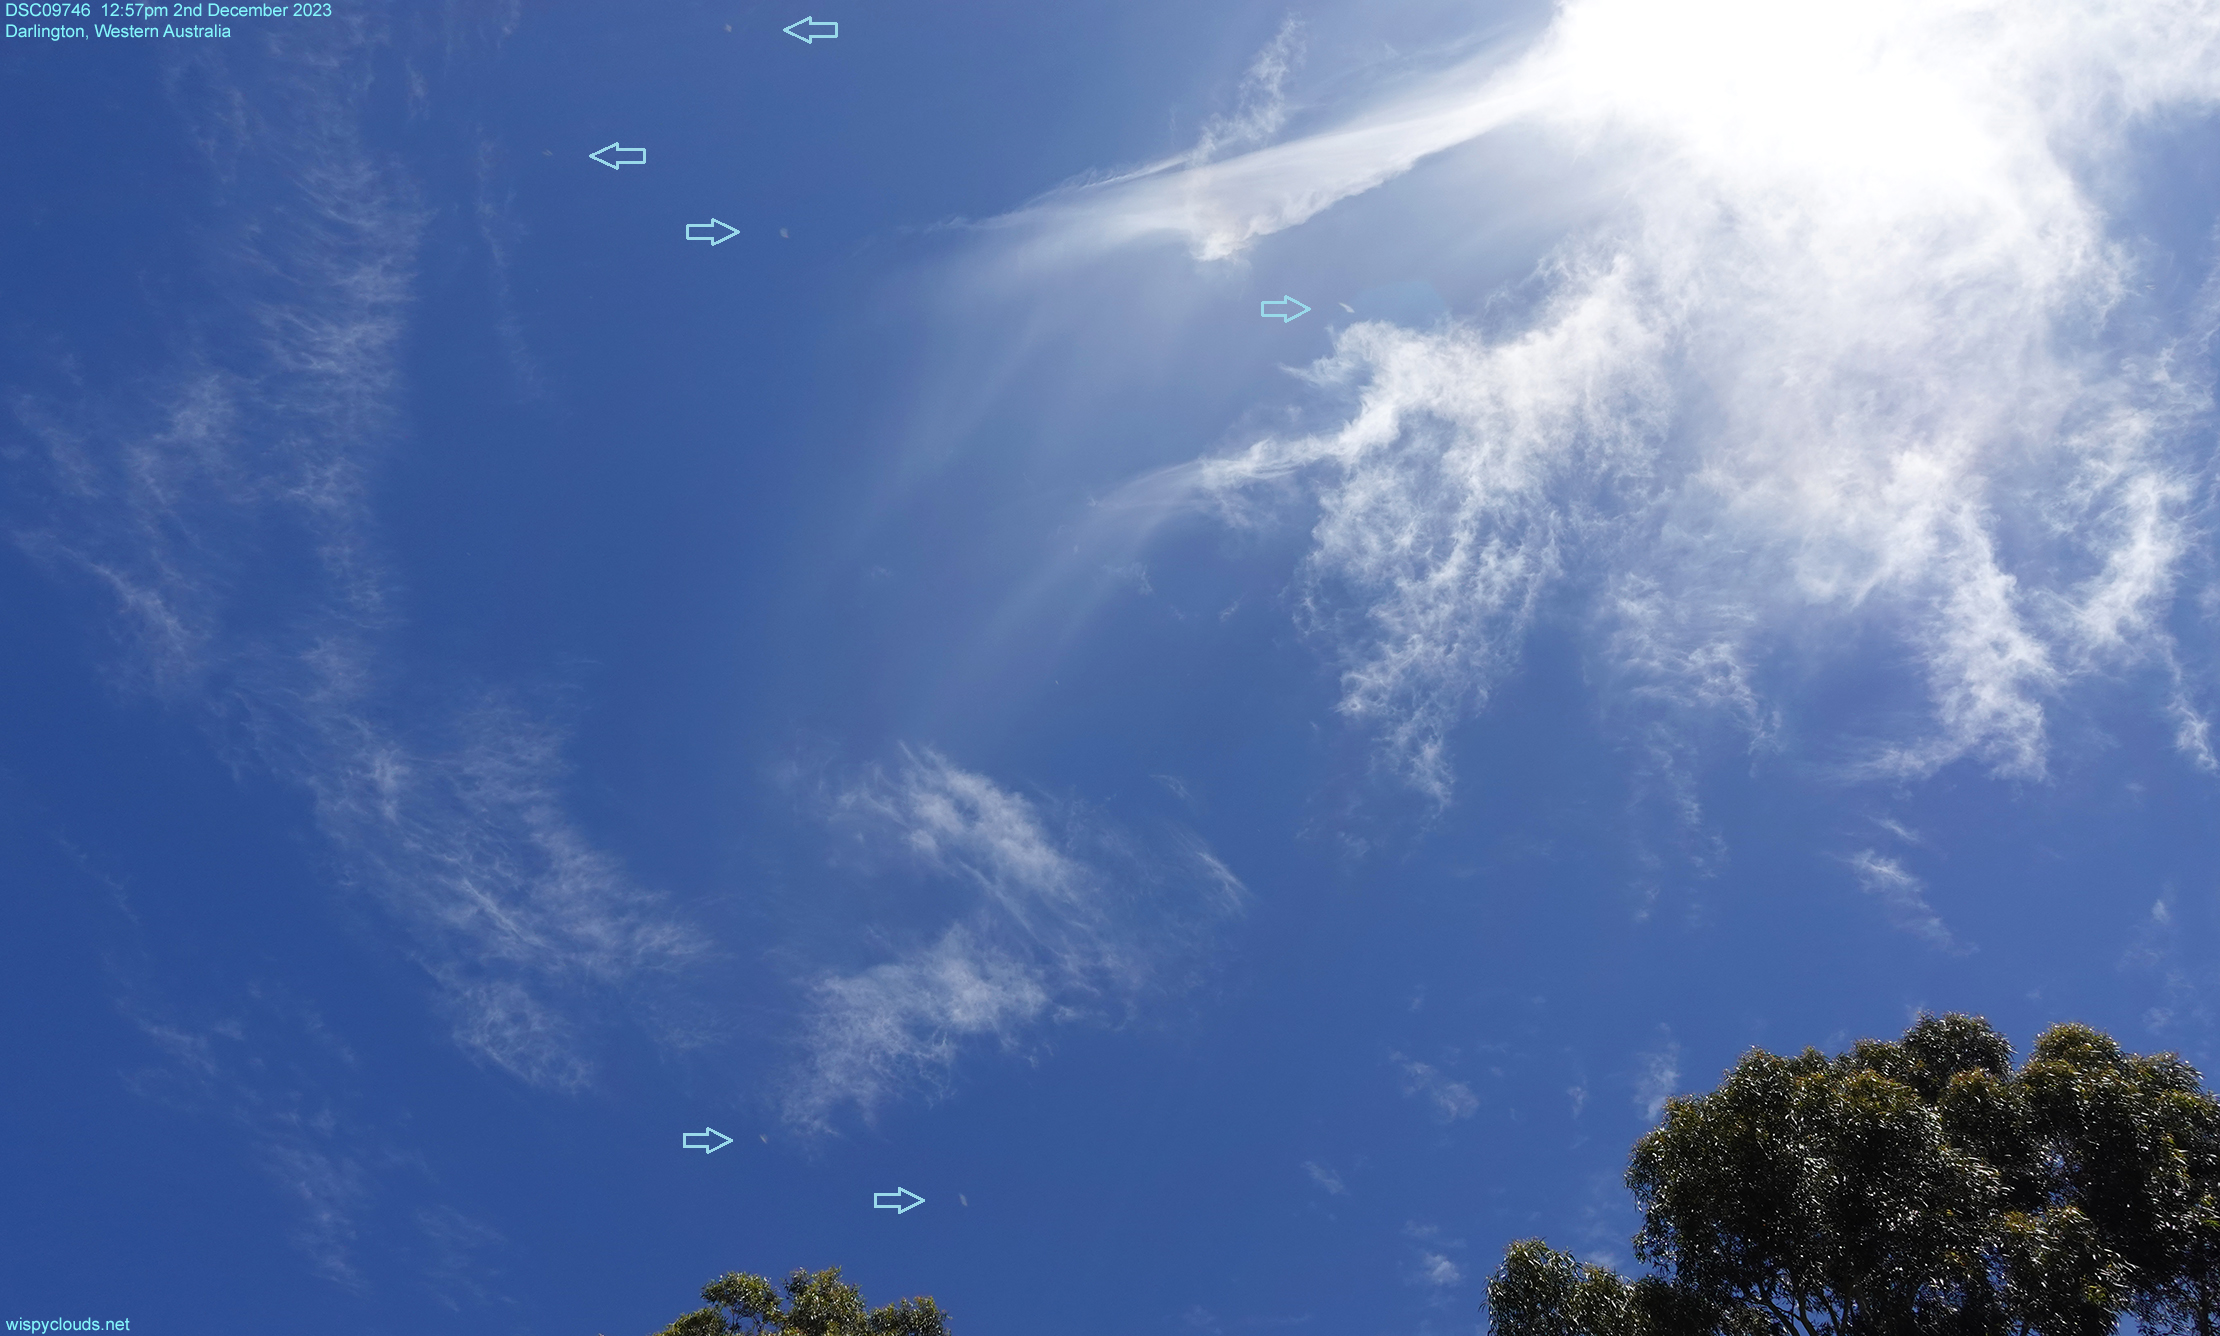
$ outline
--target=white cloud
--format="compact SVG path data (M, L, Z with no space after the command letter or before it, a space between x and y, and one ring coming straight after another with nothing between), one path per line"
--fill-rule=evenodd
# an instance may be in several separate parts
M1305 1161L1302 1167L1314 1182L1330 1195L1345 1195L1348 1190L1340 1175L1330 1168L1311 1161Z
M924 944L857 971L823 973L811 985L811 1010L801 1042L806 1057L785 1091L785 1116L803 1129L828 1130L835 1111L850 1104L866 1115L906 1089L938 1090L969 1043L983 1040L1014 1048L1041 1023L1109 1014L1173 984L1167 967L1195 949L1211 924L1240 909L1246 891L1222 862L1191 840L1164 855L1145 850L1091 814L1050 810L928 750L905 750L894 767L873 767L827 796L827 820L862 846L971 892L967 909Z
M366 1284L352 1256L357 1233L356 1219L368 1196L363 1168L353 1160L313 1147L300 1138L271 1137L260 1147L266 1168L298 1210L292 1239L311 1258L319 1274L351 1290L361 1291Z
M460 1311L464 1304L484 1304L498 1297L486 1287L495 1270L488 1259L508 1243L499 1230L446 1204L420 1208L414 1218L424 1258L420 1276L450 1310Z
M574 1027L558 1012L543 1003L531 990L512 980L472 981L456 977L461 972L449 967L441 981L447 985L446 999L453 1018L453 1038L468 1052L530 1084L552 1089L576 1090L591 1082L593 1065L578 1052Z
M836 796L833 820L838 826L896 840L914 860L940 875L974 886L984 894L995 921L1009 926L1057 964L1077 975L1136 967L1138 962L1122 966L1107 930L1111 893L1105 874L1066 849L1033 803L980 775L952 765L932 751L906 752L896 771L876 771Z
M1463 1270L1453 1261L1441 1253L1421 1251L1418 1270L1419 1277L1424 1284L1440 1288L1458 1285L1463 1281Z
M1412 1284L1440 1291L1460 1285L1464 1279L1464 1269L1447 1254L1464 1249L1465 1240L1446 1237L1438 1226L1407 1222L1403 1229L1404 1236L1419 1243L1414 1266L1407 1277Z
M271 1183L290 1211L288 1239L321 1278L358 1295L399 1274L430 1284L448 1306L495 1300L489 1254L505 1242L497 1230L436 1199L443 1190L422 1156L386 1140L366 1103L363 1062L308 1001L284 986L262 980L233 980L213 992L225 1011L188 1020L160 1000L152 979L164 971L140 932L119 932L109 964L121 994L120 1009L150 1045L156 1061L124 1074L124 1085L140 1097L179 1112L218 1121L236 1132L243 1157ZM363 1242L392 1239L395 1215L406 1203L418 1241L398 1268L387 1250ZM394 1191L395 1174L423 1178Z
M1305 43L1302 21L1292 15L1285 19L1273 40L1254 59L1241 84L1237 108L1231 115L1213 118L1206 123L1196 145L1183 159L1190 167L1214 161L1230 150L1266 142L1280 131L1288 116L1285 82L1302 63Z
M2207 1000L2210 970L2191 962L2196 954L2185 946L2182 916L2175 905L2163 896L2153 901L2147 917L2133 928L2122 965L2149 980L2155 987L2161 1000L2144 1012L2145 1025L2155 1034L2166 1034L2183 1020L2209 1026L2213 1012Z
M1827 747L1847 774L1915 778L1962 760L2014 779L2047 774L2056 706L2076 685L2130 675L2154 692L2192 763L2211 766L2202 666L2185 666L2168 627L2196 544L2191 513L2212 468L2196 444L2210 421L2207 389L2187 355L2203 328L2170 329L2143 305L2133 222L2111 211L2133 131L2165 111L2208 109L2220 95L2220 8L2207 0L2027 7L1988 0L1656 5L1639 0L1570 0L1523 60L1491 55L1419 82L1325 130L1235 158L1062 192L1009 222L1042 230L1022 258L1176 233L1204 257L1224 256L1402 174L1421 156L1514 122L1560 155L1568 193L1626 203L1562 239L1536 273L1543 296L1530 318L1509 328L1349 325L1305 375L1322 401L1354 405L1333 428L1273 437L1136 485L1151 497L1182 488L1232 517L1255 518L1297 483L1317 507L1299 607L1342 661L1341 711L1376 730L1393 765L1439 800L1451 794L1450 729L1487 703L1547 599L1587 608L1599 678L1678 738L1710 719L1767 748L1813 671L1879 671L1881 699ZM1406 184L1413 208L1489 218L1502 204L1450 173ZM1670 800L1694 813L1681 742L1651 747Z
M968 1040L985 1035L1009 1043L1052 1007L1051 981L1044 968L1009 957L959 926L948 929L931 947L851 975L828 975L816 984L813 1014L804 1036L810 1067L788 1097L787 1115L800 1124L822 1128L834 1105L851 1101L868 1114L893 1092L918 1085L938 1087Z
M374 1210L378 1194L373 1164L390 1154L375 1147L375 1136L326 1090L351 1091L359 1080L355 1057L312 1010L282 990L247 985L242 1010L217 1021L185 1022L153 1000L145 977L149 968L122 979L122 1009L160 1057L154 1065L126 1074L125 1084L142 1098L190 1113L219 1119L240 1131L252 1159L294 1210L289 1240L309 1259L317 1274L347 1290L360 1292L368 1285L357 1246L363 1219ZM273 1038L286 1042L290 1058L276 1074L266 1054ZM143 944L126 941L124 950L143 949Z
M1875 817L1874 822L1893 837L1901 842L1915 846L1925 846L1926 840L1920 833L1894 818L1884 817Z
M1881 901L1893 925L1947 951L1958 951L1962 949L1946 924L1926 900L1924 883L1895 860L1868 848L1846 859L1864 892Z
M1479 1107L1479 1099L1466 1084L1451 1080L1434 1066L1408 1058L1399 1053L1390 1053L1390 1059L1402 1074L1403 1093L1408 1097L1423 1097L1432 1105L1438 1120L1445 1123L1472 1116Z
M1658 1048L1639 1055L1634 1092L1634 1105L1653 1121L1661 1115L1668 1100L1679 1092L1681 1073L1679 1063L1681 1046L1667 1036Z
M692 955L683 927L564 814L558 734L513 704L439 697L396 666L392 632L401 617L372 509L372 481L402 432L400 354L414 306L418 247L429 216L412 178L366 144L359 126L384 35L374 26L303 38L251 100L217 87L179 109L213 173L264 172L290 194L209 218L195 251L212 257L202 281L226 297L179 317L177 361L139 381L87 384L79 404L18 395L12 407L39 466L8 515L11 536L55 570L107 594L125 651L119 676L201 716L232 762L307 789L347 882L388 907L437 989L465 1049L532 1083L573 1088L592 1071L578 1040L590 1007Z
M1183 239L1201 259L1221 259L1236 254L1260 238L1302 223L1333 204L1400 176L1424 157L1501 126L1533 107L1535 90L1525 82L1490 84L1479 97L1472 90L1497 60L1485 57L1428 80L1330 130L1223 159L1216 155L1226 147L1275 133L1285 121L1283 83L1293 66L1299 29L1290 28L1262 55L1244 87L1244 111L1206 131L1196 149L1119 175L1054 191L1024 209L987 225L1020 233L1023 256L1034 261L1062 261L1161 236Z
M469 1052L534 1085L575 1090L593 1078L583 1033L593 1025L582 1002L645 984L701 956L704 946L653 894L635 885L614 858L591 845L562 811L560 738L551 728L505 702L490 699L453 717L439 737L419 728L420 745L410 746L370 717L370 701L353 701L334 691L310 708L269 720L287 774L315 794L318 822L348 858L352 877L375 894L410 932L413 952L438 986L457 1041Z

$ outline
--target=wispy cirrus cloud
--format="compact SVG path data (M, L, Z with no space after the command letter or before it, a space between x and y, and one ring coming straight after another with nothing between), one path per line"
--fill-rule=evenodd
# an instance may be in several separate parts
M377 1243L405 1199L424 1264L417 1278L431 1282L448 1308L491 1301L489 1257L505 1243L498 1231L439 1198L440 1184L425 1181L406 1195L394 1191L395 1170L422 1170L421 1158L386 1141L362 1105L364 1063L307 1000L280 986L253 981L226 993L224 1011L189 1018L159 999L145 976L156 969L141 940L132 943L130 969L118 968L124 1013L150 1048L154 1061L123 1072L125 1086L151 1102L228 1124L242 1135L247 1160L263 1174L292 1209L290 1240L321 1277L352 1293L365 1293L378 1286Z
M1437 1297L1443 1292L1461 1285L1465 1278L1464 1268L1448 1254L1466 1248L1465 1240L1446 1236L1438 1226L1424 1225L1414 1221L1405 1223L1403 1234L1417 1245L1413 1262L1406 1274L1407 1283L1437 1292Z
M593 844L563 811L560 735L505 693L474 687L442 698L399 662L392 635L404 612L372 503L378 473L405 434L401 355L416 297L418 251L430 209L415 178L371 143L362 128L380 94L376 62L396 39L375 20L293 37L236 77L220 60L184 60L173 85L208 174L241 201L204 219L203 278L222 298L157 318L180 333L169 363L139 379L10 393L27 468L7 529L18 544L62 577L105 594L121 649L114 676L204 720L235 764L272 774L308 792L346 882L389 910L431 979L463 1048L529 1083L570 1089L590 1078L579 1005L683 963L694 949L670 911Z
M2204 963L2210 955L2197 949L2197 922L2186 922L2192 912L2170 888L2153 901L2147 913L2133 926L2121 965L2142 978L2156 991L2156 999L2141 1017L2148 1031L2176 1043L2186 1027L2190 1033L2209 1028L2214 1015L2210 999L2213 971ZM2204 1055L2192 1054L2202 1065L2210 1062Z
M377 1153L363 1145L352 1111L323 1091L331 1075L352 1076L359 1059L301 1002L249 987L247 1003L235 1014L196 1024L152 1003L141 981L131 980L124 1010L156 1055L155 1063L125 1074L125 1084L143 1098L231 1123L245 1135L251 1158L295 1210L291 1241L308 1257L318 1274L348 1290L361 1291L369 1284L357 1250L361 1221L376 1206L378 1177L369 1162ZM275 1080L253 1047L278 1035L302 1043L284 1075Z
M1467 1084L1450 1079L1435 1066L1409 1058L1400 1053L1390 1053L1390 1060L1400 1072L1403 1091L1406 1097L1421 1098L1431 1105L1437 1121L1447 1123L1472 1116L1479 1108L1479 1099Z
M1315 509L1298 607L1341 663L1341 712L1376 732L1391 766L1441 803L1453 793L1450 731L1489 702L1543 609L1578 608L1601 681L1642 735L1671 803L1693 812L1686 737L1722 725L1755 750L1775 746L1807 683L1859 674L1873 706L1822 741L1828 764L1847 777L1917 778L1961 761L2020 780L2049 773L2056 713L2083 687L2128 681L2149 695L2190 763L2209 769L2209 663L2181 648L2176 627L2200 577L2198 507L2212 485L2207 308L2160 310L2143 297L2145 240L2121 204L2136 135L2170 113L2209 110L2220 97L2220 12L2208 0L2023 7L1983 0L1773 6L1738 0L1666 8L1633 0L1569 0L1533 47L1413 80L1332 126L1238 156L1063 191L1005 221L1033 239L1011 247L1013 266L1171 235L1205 259L1232 256L1352 195L1394 184L1415 208L1488 217L1502 205L1452 173L1398 182L1418 159L1513 124L1557 155L1569 194L1624 202L1563 235L1536 272L1530 316L1417 330L1355 322L1302 375L1322 404L1349 405L1325 431L1269 436L1136 485L1151 498L1179 492L1245 521L1268 518L1292 491Z
M1314 1184L1332 1196L1347 1195L1348 1189L1341 1175L1330 1167L1314 1161L1305 1161L1301 1166Z
M1529 83L1499 83L1477 98L1472 90L1503 58L1489 55L1420 81L1328 130L1228 157L1224 150L1267 138L1286 124L1286 81L1299 63L1302 28L1291 21L1258 57L1243 84L1241 110L1207 125L1194 148L1140 168L1050 192L1024 208L983 225L1018 236L1019 253L1033 261L1063 263L1138 242L1160 239L1182 240L1202 260L1226 259L1266 236L1303 223L1327 207L1400 176L1422 159L1510 122L1533 107L1538 93Z
M1904 867L1900 861L1867 848L1845 858L1862 891L1881 902L1893 926L1915 936L1944 951L1959 952L1966 950L1927 901L1925 883Z
M413 747L351 712L316 716L315 722L341 736L300 779L316 794L319 817L368 888L413 929L418 958L442 987L457 1039L465 1048L525 1081L554 1088L575 1088L590 1079L591 1065L581 1046L579 1000L670 973L702 955L701 939L670 912L662 898L635 883L616 859L593 845L563 810L561 738L551 726L510 703L495 698L453 714L438 734Z
M900 1092L942 1089L958 1056L976 1045L1021 1046L1045 1023L1116 1016L1176 982L1174 968L1195 951L1214 924L1239 911L1247 893L1227 867L1196 841L1152 849L1083 810L1045 806L927 750L904 750L897 763L869 768L824 793L825 820L879 865L922 876L960 892L953 919L925 929L926 939L862 970L824 972L809 985L810 1009L800 1041L803 1057L786 1090L783 1114L796 1126L824 1132L839 1109L851 1105L867 1117Z
M1653 1122L1661 1115L1667 1102L1679 1091L1681 1079L1680 1046L1667 1032L1663 1032L1658 1046L1638 1055L1633 1094L1634 1106Z
M1445 1254L1427 1250L1420 1250L1414 1279L1419 1283L1436 1288L1448 1288L1462 1283L1464 1277L1462 1268Z
M1284 126L1288 116L1287 82L1303 62L1306 41L1302 21L1291 15L1284 20L1273 40L1256 56L1240 84L1236 109L1231 114L1213 117L1205 123L1196 145L1183 158L1189 167L1210 163L1231 151L1269 142Z

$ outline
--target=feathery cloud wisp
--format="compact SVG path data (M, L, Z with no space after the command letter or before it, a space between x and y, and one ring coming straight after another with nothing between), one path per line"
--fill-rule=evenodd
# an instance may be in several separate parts
M1445 1123L1472 1116L1479 1109L1479 1099L1466 1083L1451 1080L1435 1066L1394 1053L1389 1056L1402 1075L1403 1094L1407 1097L1424 1097L1433 1107L1436 1118Z
M376 474L404 433L399 356L415 299L418 244L428 215L415 179L365 141L378 61L391 35L369 23L289 36L252 70L255 98L220 87L180 107L218 174L254 173L282 195L207 221L210 282L228 301L161 317L184 325L186 351L157 376L67 405L19 395L14 412L38 466L8 527L24 550L111 597L127 682L201 716L235 762L306 789L346 881L392 912L467 1051L531 1083L566 1089L589 1079L578 1003L684 962L693 949L668 907L629 879L562 811L560 739L545 722L478 694L424 708L422 686L396 665L391 633L400 616L371 501Z
M1635 1106L1654 1122L1661 1114L1668 1100L1677 1092L1681 1078L1680 1063L1680 1045L1668 1036L1657 1048L1640 1055L1633 1096Z
M2207 0L2024 7L1988 1L1657 6L1637 0L1570 0L1523 60L1480 60L1422 82L1333 127L1230 159L1062 192L1010 220L1041 229L1019 258L1175 233L1203 257L1229 256L1349 195L1394 181L1422 156L1515 122L1562 153L1566 171L1625 206L1563 238L1537 273L1543 300L1518 328L1347 326L1304 376L1325 397L1355 405L1337 427L1305 436L1272 436L1141 484L1249 516L1296 481L1318 507L1300 605L1342 662L1341 711L1375 729L1393 766L1440 801L1451 794L1450 729L1486 703L1552 599L1584 607L1603 681L1674 725L1723 718L1757 748L1774 744L1789 681L1851 666L1824 658L1857 635L1889 650L1860 656L1884 700L1832 746L1844 774L1916 778L1961 760L2016 779L2048 773L2055 708L2077 685L2135 674L2156 696L2190 762L2211 768L2202 665L2187 664L2170 628L2194 552L2193 506L2213 467L2196 443L2211 405L2188 355L2210 314L2151 318L2106 180L2151 117L2220 101L2220 12ZM1393 187L1430 192L1419 207L1486 215L1502 206L1448 177Z
M904 1089L939 1089L965 1047L981 1041L1016 1047L1043 1022L1109 1015L1166 986L1167 966L1194 951L1212 924L1240 910L1246 891L1222 862L1195 843L1159 856L1085 813L1052 811L928 750L905 751L895 767L874 767L829 795L827 820L871 850L967 893L968 908L926 943L856 972L825 972L811 986L811 1008L801 1041L805 1056L785 1092L784 1115L797 1126L824 1132L838 1108L851 1104L866 1116Z
M1912 934L1945 951L1959 951L1963 949L1945 923L1927 902L1924 882L1903 867L1899 861L1868 848L1846 859L1862 890L1882 902L1893 926Z
M1392 180L1426 157L1505 124L1532 108L1537 91L1527 82L1493 83L1484 97L1471 92L1495 61L1482 58L1424 82L1330 130L1225 158L1223 149L1274 134L1285 121L1284 83L1299 58L1300 27L1290 26L1260 55L1244 85L1243 111L1208 126L1194 149L1127 173L1050 192L1024 208L985 225L1019 235L1020 254L1034 262L1061 262L1156 238L1182 238L1199 259L1226 259L1265 236L1302 223L1332 204Z
M1331 1168L1312 1161L1305 1161L1302 1167L1314 1183L1330 1195L1345 1195L1348 1190L1341 1176Z
M1287 118L1288 105L1285 87L1288 78L1302 64L1305 43L1302 21L1289 15L1273 39L1253 61L1240 86L1237 109L1230 115L1215 117L1205 123L1196 145L1183 159L1189 165L1207 164L1229 151L1267 142L1281 130Z
M1405 1276L1410 1284L1438 1291L1444 1291L1464 1283L1464 1269L1447 1254L1466 1248L1465 1240L1446 1237L1439 1227L1411 1221L1405 1224L1403 1234L1418 1244L1414 1266Z

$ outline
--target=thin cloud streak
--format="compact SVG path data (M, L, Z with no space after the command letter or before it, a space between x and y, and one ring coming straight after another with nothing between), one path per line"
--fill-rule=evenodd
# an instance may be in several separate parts
M1862 890L1882 903L1893 926L1947 952L1962 953L1966 950L1927 901L1924 882L1895 860L1868 848L1846 859Z
M1102 181L1070 185L980 226L1025 237L1017 255L1030 263L1067 262L1157 237L1183 240L1198 260L1221 260L1237 254L1259 239L1300 224L1337 202L1375 188L1408 171L1422 159L1529 115L1543 94L1533 78L1520 77L1487 84L1487 93L1476 98L1471 90L1503 62L1496 56L1479 57L1453 70L1421 80L1404 93L1334 129L1231 157L1218 157L1225 147L1274 134L1287 119L1282 84L1291 71L1299 28L1285 28L1249 73L1241 114L1207 127L1194 149Z
M1341 1176L1331 1168L1312 1161L1305 1161L1301 1166L1316 1185L1332 1196L1346 1195L1348 1190Z

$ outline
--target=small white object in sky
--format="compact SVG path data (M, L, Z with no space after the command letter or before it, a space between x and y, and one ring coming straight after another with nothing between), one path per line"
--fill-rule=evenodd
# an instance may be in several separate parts
M1354 309L1346 303L1338 303L1344 311L1354 314Z

